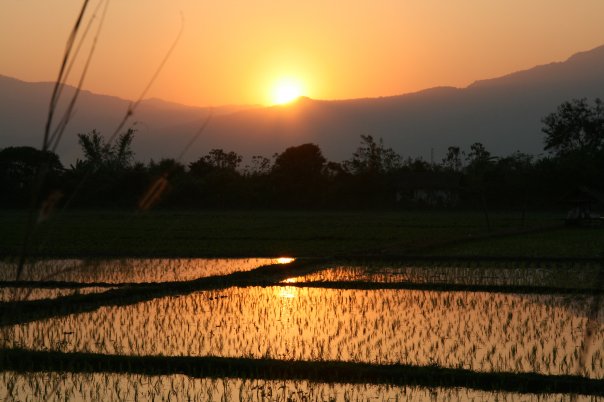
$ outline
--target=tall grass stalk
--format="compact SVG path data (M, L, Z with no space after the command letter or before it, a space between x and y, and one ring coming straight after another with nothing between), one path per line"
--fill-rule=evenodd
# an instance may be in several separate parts
M49 151L51 130L54 116L58 106L59 99L65 84L67 70L70 63L75 42L78 37L90 0L84 0L78 16L69 36L57 79L56 80L51 97L43 136L42 151ZM26 261L32 235L35 228L36 221L35 217L42 187L46 177L48 169L47 163L43 161L39 167L36 176L30 204L28 217L20 254L18 264L16 279L20 279L23 268ZM85 70L82 75L79 84L83 83L83 78L87 70ZM94 47L89 56L89 61L94 50ZM77 53L73 57L77 57Z

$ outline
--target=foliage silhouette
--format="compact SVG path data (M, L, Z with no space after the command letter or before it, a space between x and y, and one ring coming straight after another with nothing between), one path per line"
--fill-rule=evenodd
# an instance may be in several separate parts
M389 172L401 166L401 157L391 148L385 148L381 138L376 142L372 135L361 135L361 143L353 155L351 159L345 162L345 167L351 172L355 174L381 174Z
M24 146L19 147L10 147L0 150L0 187L2 190L0 198L0 202L6 206L25 206L29 201L33 190L34 182L41 166L46 166L46 175L43 186L40 190L41 195L40 199L46 198L51 191L60 188L60 179L64 173L64 169L57 155L50 151L42 151L32 147Z
M124 133L119 135L115 143L107 142L101 134L93 129L90 133L84 134L78 134L78 141L81 147L85 157L84 164L89 168L96 170L103 168L108 168L112 170L119 170L124 169L130 166L133 160L134 153L131 148L132 141L135 133L134 129L129 129Z
M543 132L553 133L546 139L545 148L551 152L544 156L533 156L518 152L505 156L496 157L480 142L473 143L468 151L456 146L450 146L440 164L429 163L421 159L401 156L370 135L360 135L360 144L349 160L339 163L327 160L318 145L309 143L287 148L270 159L256 154L249 165L241 167L243 157L234 151L213 149L186 166L176 159L164 159L147 163L135 162L132 147L135 132L131 129L120 135L115 142L106 141L96 130L78 136L84 159L63 170L55 154L49 161L53 186L65 194L79 192L75 207L166 208L383 208L446 207L479 208L488 214L487 205L491 208L521 209L523 217L527 209L566 208L564 196L580 185L599 191L604 190L604 140L602 136L602 103L598 99L592 107L583 99L561 104L557 111L544 118ZM9 189L0 199L1 206L23 207L32 186L24 177L31 176L35 157L27 150L6 149L0 153L0 174L4 188ZM438 205L424 200L438 199L437 191L446 191L451 202ZM25 170L18 174L15 168L20 162ZM417 199L418 191L425 195Z
M319 147L315 144L308 143L293 147L290 147L276 157L271 174L278 196L286 205L309 206L320 204L320 201L326 182L324 174L324 168L326 160Z
M591 154L604 151L604 104L599 98L595 99L593 106L588 103L586 98L563 102L556 111L546 116L542 121L544 125L542 131L546 134L545 141L545 149L560 157L576 152Z

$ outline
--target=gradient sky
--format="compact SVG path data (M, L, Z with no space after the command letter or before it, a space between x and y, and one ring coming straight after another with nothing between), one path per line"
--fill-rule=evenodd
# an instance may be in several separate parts
M293 77L301 81L305 95L318 99L338 99L395 95L435 86L465 86L478 79L490 78L554 61L562 61L574 53L604 44L604 0L507 0L503 1L469 0L386 0L370 2L362 0L330 1L141 0L112 0L85 86L91 91L133 99L138 97L180 29L182 12L185 28L175 50L148 95L181 103L201 106L231 104L269 104L273 83L283 77ZM81 5L79 0L1 0L0 5L0 74L28 81L51 81L56 78L66 39ZM91 2L91 12L98 0Z

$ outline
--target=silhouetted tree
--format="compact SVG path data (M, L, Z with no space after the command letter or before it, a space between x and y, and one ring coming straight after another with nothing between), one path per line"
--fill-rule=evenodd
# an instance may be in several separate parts
M558 106L556 111L546 116L542 121L544 125L542 131L546 134L544 148L550 152L551 157L539 162L539 169L542 181L549 182L548 189L557 188L557 197L578 186L585 186L596 189L604 190L604 103L597 97L592 105L584 98L565 102Z
M470 150L466 159L468 163L468 169L479 169L483 168L495 159L494 157L491 157L491 152L487 151L483 144L479 142L477 142L471 145Z
M442 165L447 169L454 172L459 172L463 166L462 157L465 153L460 150L460 147L454 146L449 146L447 152L446 156L443 158Z
M263 156L257 155L252 156L251 165L247 166L245 170L246 175L250 175L254 176L265 175L269 174L272 168L271 160Z
M243 157L234 152L226 152L221 149L212 149L208 154L189 164L189 175L195 179L194 183L188 183L189 187L195 185L196 201L198 206L234 206L241 201L240 199L243 191L242 176L237 169Z
M294 147L290 147L276 157L273 169L273 174L281 175L290 179L298 180L307 177L320 177L326 160L318 146L311 143Z
M564 102L558 107L557 111L546 116L542 121L544 125L542 131L546 134L545 141L545 149L553 153L558 156L564 156L574 152L589 153L591 154L601 152L604 148L604 104L600 99L596 98L593 106L589 104L585 98Z
M183 164L176 160L171 158L163 158L158 162L151 160L148 165L147 168L149 175L153 177L163 175L165 174L169 176L181 176L185 174L186 167Z
M342 165L342 164L334 162L328 162L324 165L323 170L323 175L329 178L333 179L337 179L348 174Z
M196 177L203 177L210 173L214 168L210 163L209 164L203 156L194 162L189 163L188 167L189 169L189 174Z
M317 144L308 143L302 145L288 148L282 153L277 156L271 173L277 188L277 196L291 204L300 205L309 205L321 198L321 193L325 182L323 174L323 170L326 160Z
M403 164L404 171L417 172L426 172L434 170L434 166L429 163L421 158L414 158L408 157Z
M189 164L189 169L191 174L198 177L202 177L212 172L219 170L230 171L235 174L237 168L242 161L242 157L233 151L227 152L221 149L212 149L208 154Z
M242 201L248 206L260 206L267 207L274 203L275 198L275 190L272 178L270 174L272 170L272 163L270 159L259 155L254 155L251 160L251 164L246 166L244 172L245 180L241 183L244 187L242 190Z
M466 158L468 164L466 168L466 175L465 180L466 188L471 201L478 201L484 211L486 226L490 231L490 221L489 212L487 206L487 199L492 195L493 191L499 184L493 169L494 161L498 158L491 156L482 143L477 142L471 145L470 150Z
M377 141L370 135L361 135L361 141L359 146L353 154L352 158L343 162L344 169L352 176L343 178L347 181L347 197L357 203L358 206L367 205L381 205L385 203L394 202L396 192L392 174L401 167L401 157L391 148L386 148L381 138Z
M59 175L64 169L57 155L50 151L42 151L32 147L26 146L8 147L0 150L0 171L2 174L2 178L7 179L20 181L25 180L29 180L36 172L42 163L46 163L49 173Z
M236 170L241 162L243 157L232 151L227 153L221 149L212 149L205 157L204 155L204 160L211 166L219 169Z
M78 133L78 142L82 149L85 158L84 163L89 168L95 169L108 168L113 170L117 170L129 167L133 160L133 153L131 146L135 131L134 129L129 129L124 133L119 135L114 144L108 143L100 133L94 130L86 134Z
M3 204L13 206L27 206L30 200L31 194L36 176L41 168L45 168L44 181L40 190L42 193L40 198L43 199L49 191L55 190L61 186L60 180L64 172L64 169L57 155L50 151L42 151L32 147L26 146L10 147L0 150L0 182L1 194L0 198Z
M94 130L86 134L78 133L78 141L84 155L84 160L77 160L67 175L67 180L74 196L70 199L75 205L84 206L134 206L137 198L145 185L146 172L143 164L134 166L134 153L131 147L135 132L135 129L129 129L124 133L119 135L113 143L108 142L98 131Z
M371 135L361 135L361 143L353 155L351 159L344 162L344 166L353 174L381 174L389 172L401 166L401 157L391 148L386 148L381 138L376 142Z

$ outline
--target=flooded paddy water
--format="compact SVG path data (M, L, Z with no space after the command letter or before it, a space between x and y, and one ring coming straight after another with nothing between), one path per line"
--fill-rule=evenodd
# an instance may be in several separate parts
M183 281L196 279L202 277L226 275L236 272L248 271L263 265L278 263L278 258L207 259L141 259L126 258L122 259L97 259L89 260L75 259L53 260L42 260L26 265L21 275L21 279L33 281L73 281L83 283L99 282L110 283L138 283ZM0 281L15 280L17 270L16 262L0 262Z
M107 283L107 287L81 287L69 291L101 293L112 286L125 287L147 283L162 286L216 276L231 277L240 272L261 276L260 265L275 264L269 269L279 274L278 280L260 285L248 282L217 289L198 289L129 303L107 302L79 314L64 314L1 326L3 349L54 352L67 355L150 356L204 358L208 356L243 359L253 365L263 361L350 363L379 367L393 365L464 370L470 373L531 373L546 376L566 376L593 381L604 390L604 311L599 306L598 264L524 266L476 265L434 266L393 263L361 264L321 263L302 272L276 259L208 260L129 260L110 261L47 261L25 271L23 279L52 287L52 280L90 284ZM365 400L373 397L379 400L477 400L492 399L505 400L532 399L536 395L519 395L494 386L490 391L459 387L419 386L390 383L345 384L351 380L344 374L340 381L325 383L301 379L242 378L237 376L192 378L178 373L150 376L134 373L78 373L65 370L55 374L6 370L1 373L0 397L44 393L59 399L88 400L93 393L103 399L135 400L152 394L160 400L233 400ZM388 288L386 284L425 284L502 285L562 289L559 293L465 290ZM57 292L65 289L19 288L32 293L26 298L10 299L11 288L7 282L2 301L42 299L63 296L44 292ZM553 392L539 395L539 400L560 400L560 395ZM7 264L1 278L6 282L14 273ZM564 289L586 289L568 295ZM329 287L334 282L340 283L338 288ZM50 387L53 378L59 386Z
M442 264L423 265L419 264L376 263L362 265L353 263L335 264L329 269L321 270L312 274L288 279L288 283L329 282L353 282L360 281L365 282L392 283L437 284L485 286L519 286L573 288L591 289L599 287L597 279L601 268L599 263L584 263L580 265L557 263L528 264L504 262L492 262L485 265L484 263Z
M578 351L584 338L590 297L504 295L492 293L438 292L399 290L338 290L280 286L272 287L230 288L223 291L197 292L186 296L161 298L125 307L104 307L92 312L44 320L11 327L7 347L23 347L29 349L136 355L249 357L294 360L330 360L388 364L435 365L479 371L515 371L548 374L576 374ZM592 378L604 378L604 316L600 314L584 374Z
M100 259L88 260L77 259L43 260L26 265L20 277L23 282L44 282L44 288L31 287L19 288L0 287L0 301L23 300L37 300L41 299L100 292L112 289L112 285L176 282L192 280L205 277L226 275L236 272L243 272L268 264L278 263L278 258L218 259L139 259L126 258L104 260ZM17 275L17 264L13 262L0 261L0 281L14 281ZM55 282L71 282L69 287L57 288ZM96 284L103 286L92 286Z

